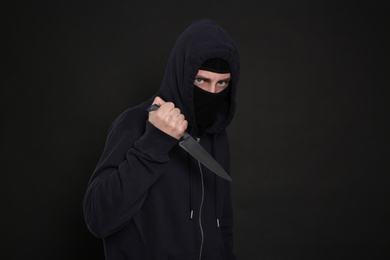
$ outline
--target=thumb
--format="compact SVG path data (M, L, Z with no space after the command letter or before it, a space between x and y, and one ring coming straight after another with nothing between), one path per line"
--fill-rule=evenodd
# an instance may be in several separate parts
M165 101L158 96L156 96L152 104L152 105L157 104L159 106L160 106L166 103Z

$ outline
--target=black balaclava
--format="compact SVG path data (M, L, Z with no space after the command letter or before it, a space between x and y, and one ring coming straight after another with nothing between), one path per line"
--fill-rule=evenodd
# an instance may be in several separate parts
M214 122L220 116L224 117L227 115L229 108L230 88L229 84L225 89L218 93L213 93L206 91L195 85L194 86L194 108L196 123L198 130L198 136L202 136L205 132ZM201 70L205 70L217 73L230 73L229 65L224 59L215 58L205 61L199 69Z

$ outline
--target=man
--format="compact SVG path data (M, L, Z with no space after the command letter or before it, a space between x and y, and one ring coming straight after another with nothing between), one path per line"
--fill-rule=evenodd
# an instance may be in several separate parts
M230 183L216 175L201 164L178 145L180 139L185 131L191 135L229 172L230 160L228 140L225 129L232 120L235 109L235 99L239 73L239 60L236 48L224 30L211 20L202 20L194 23L179 37L169 58L161 86L156 96L140 105L127 110L118 117L110 128L103 154L90 180L83 204L87 226L94 235L103 238L106 259L236 259L233 254L232 223L232 208L230 192ZM150 112L145 111L153 104L158 104L158 110Z

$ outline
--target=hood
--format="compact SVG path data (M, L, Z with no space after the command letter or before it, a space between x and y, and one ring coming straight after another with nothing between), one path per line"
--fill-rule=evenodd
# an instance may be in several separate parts
M197 21L190 25L180 36L176 42L170 55L168 61L162 83L157 95L161 97L164 101L172 102L179 108L184 115L187 121L189 126L187 131L192 134L196 134L196 124L195 120L193 96L194 81L199 69L203 62L211 58L221 58L229 63L231 74L230 89L230 104L228 114L222 117L224 119L214 124L206 132L213 133L218 133L223 131L229 124L233 118L236 105L236 97L237 85L239 77L239 59L238 52L231 39L223 29L212 20L206 19Z

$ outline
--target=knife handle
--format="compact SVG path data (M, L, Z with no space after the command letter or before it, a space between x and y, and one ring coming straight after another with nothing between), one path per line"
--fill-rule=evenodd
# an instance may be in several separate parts
M158 110L160 106L156 104L154 104L152 105L145 110L149 112ZM186 132L184 132L183 135L180 140L182 141L186 139L186 138L191 135Z
M158 109L160 106L156 104L154 104L152 105L145 110L149 112L158 110Z

